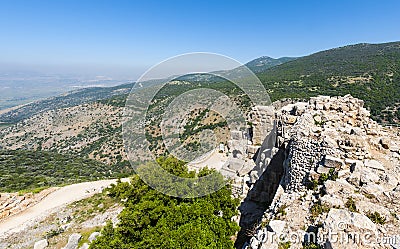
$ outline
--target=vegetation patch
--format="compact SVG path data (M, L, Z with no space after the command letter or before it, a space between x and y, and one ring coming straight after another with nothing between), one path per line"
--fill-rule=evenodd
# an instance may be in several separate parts
M358 210L356 206L355 200L351 197L350 196L345 204L345 207L348 208L349 211L354 212L358 212Z
M70 155L66 155L52 152L16 150L17 151L0 150L0 192L11 192L22 191L19 193L32 192L39 192L45 188L49 187L108 178L114 178L117 176L110 172L110 167L94 160L82 158Z
M324 204L322 204L319 202L313 204L310 210L311 214L311 219L314 220L320 215L324 213L328 213L330 211L330 207Z
M368 211L366 214L367 217L372 221L377 224L384 225L386 221L386 218L380 215L381 214L375 211L375 212Z
M134 176L130 184L121 182L113 186L109 192L109 196L123 201L125 208L119 216L120 223L115 227L109 222L103 229L101 235L91 244L91 248L99 249L118 248L185 248L189 249L198 248L234 248L234 241L231 239L239 229L238 225L231 218L237 214L238 199L232 199L229 185L214 193L198 198L183 199L167 196L151 188L138 177ZM172 158L163 158L159 160L164 169L169 169L170 173L185 177L189 176L194 177L180 161ZM208 170L199 174L208 174Z

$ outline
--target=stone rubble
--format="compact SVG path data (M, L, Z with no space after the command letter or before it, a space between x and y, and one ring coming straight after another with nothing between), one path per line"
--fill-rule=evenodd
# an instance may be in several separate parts
M275 119L278 125L277 145L283 145L286 150L283 164L284 174L280 182L280 186L253 235L242 248L248 249L265 248L278 248L280 242L264 241L260 239L273 235L289 235L295 233L301 234L300 239L291 243L291 248L303 248L307 232L313 231L319 238L313 242L325 248L395 248L399 243L392 238L400 239L400 224L399 220L400 204L400 132L398 128L381 126L370 118L370 113L364 106L364 102L349 95L341 97L318 96L312 98L307 102L276 104L279 108L276 112ZM361 241L351 240L347 243L340 243L325 235L330 232L336 232L347 238L355 239L355 235L371 234L372 244ZM380 214L381 221L374 220L370 214ZM268 168L269 159L260 168ZM336 172L336 178L329 178L332 172ZM321 176L328 177L320 183ZM254 176L255 182L260 173Z

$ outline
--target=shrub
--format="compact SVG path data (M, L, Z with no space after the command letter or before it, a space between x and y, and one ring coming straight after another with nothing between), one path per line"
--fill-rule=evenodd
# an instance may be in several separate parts
M348 211L354 212L358 212L354 199L351 197L349 197L346 203L345 202L345 206L350 210Z
M318 182L321 186L322 185L328 180L336 181L338 177L338 172L336 172L336 170L332 168L332 169L329 170L329 173L324 173L320 174L320 176Z
M287 207L287 205L283 205L279 207L277 211L277 214L280 216L285 216L287 214L285 210Z
M368 211L366 215L371 221L377 224L381 224L381 225L385 224L386 220L386 218L381 216L380 213L376 212L376 211L374 212Z
M314 219L320 215L320 214L329 212L330 208L330 207L324 204L322 204L319 202L315 203L314 203L310 210L311 212L311 216L312 220L316 220Z
M307 189L312 190L317 190L319 183L317 180L313 179L312 180L308 182L307 187Z

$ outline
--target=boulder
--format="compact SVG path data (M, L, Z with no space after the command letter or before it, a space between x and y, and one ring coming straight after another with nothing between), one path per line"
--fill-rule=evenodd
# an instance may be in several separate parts
M320 164L321 165L318 165L317 169L317 173L320 174L324 174L322 173L326 174L329 173L329 172L331 168L325 166Z
M336 236L328 236L334 234L344 236L354 234L362 235L367 233L371 235L371 242L377 235L377 228L375 224L366 216L358 213L354 213L344 209L331 209L329 212L327 217L323 223L323 227L321 233L319 233L319 236L324 236L324 238L319 238L323 241L325 241L324 248L346 249L349 248L374 248L372 247L367 247L370 245L364 245L360 244L360 241L354 241L351 239L345 241L345 242Z
M343 178L347 177L351 175L351 173L349 169L344 169L346 170L342 170L338 171L338 176L339 178Z
M358 187L360 185L361 181L361 173L359 172L355 172L351 174L347 179L347 181L353 185Z
M325 182L323 188L326 193L330 195L334 195L340 192L344 194L348 194L349 195L354 193L355 187L343 179L338 179L335 181L329 180Z
M330 207L341 208L345 207L344 206L344 202L337 196L333 195L325 195L320 198L322 204L327 205Z
M99 232L93 232L89 237L88 239L89 241L90 242L94 241L100 234Z
M385 190L383 187L377 184L372 183L368 183L370 184L363 185L361 189L363 193L377 197L382 194Z
M34 247L34 249L43 249L47 247L48 246L48 242L47 239L45 239L35 242Z
M360 181L362 184L375 183L380 181L380 180L379 176L370 170L368 169L362 169L360 173Z
M365 214L368 212L373 212L371 213L377 212L387 220L387 221L391 219L392 217L392 216L389 210L385 207L378 204L373 203L369 201L358 201L357 204L357 208L360 212Z
M349 158L345 159L345 164L349 166L350 170L352 173L361 169L362 167L363 169L364 163L362 161L358 160L348 159Z
M85 243L78 249L89 249L89 245L86 243Z
M379 142L382 146L384 149L389 149L390 147L390 140L387 138L381 138Z
M378 170L385 171L385 169L383 165L379 162L375 160L372 160L366 159L364 162L365 167L374 169Z
M335 168L333 169L339 170L344 167L344 162L339 158L334 157L329 155L326 155L323 161L323 165L326 167L331 168Z
M392 175L386 175L384 180L385 180L386 183L391 186L397 186L399 182L396 176Z
M67 245L62 249L76 249L78 248L78 244L80 240L82 237L81 235L77 233L74 233L70 235L68 241Z

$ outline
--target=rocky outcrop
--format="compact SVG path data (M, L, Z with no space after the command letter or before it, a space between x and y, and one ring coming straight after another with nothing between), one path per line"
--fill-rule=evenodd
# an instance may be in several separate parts
M57 188L50 188L44 190L37 194L27 193L22 195L18 193L0 193L0 220L7 218L9 216L14 215L28 208L29 207L34 205L56 189Z
M277 132L276 146L282 144L286 152L283 165L284 172L279 188L260 221L253 230L253 234L242 248L276 248L285 240L269 241L264 239L273 236L282 238L296 234L299 239L291 242L291 248L302 248L306 244L317 244L327 248L388 248L400 232L400 225L398 213L400 209L400 151L400 131L392 127L384 127L371 120L369 111L363 107L364 102L349 95L342 97L321 96L312 98L307 102L290 103L277 110L276 123L281 125ZM336 241L325 234L336 233L351 241L345 243ZM373 244L363 241L358 241L356 237L370 233Z

